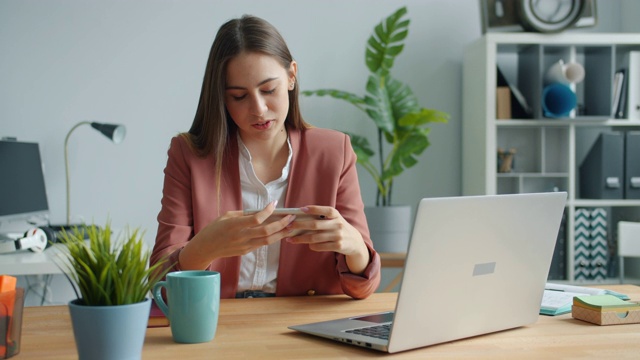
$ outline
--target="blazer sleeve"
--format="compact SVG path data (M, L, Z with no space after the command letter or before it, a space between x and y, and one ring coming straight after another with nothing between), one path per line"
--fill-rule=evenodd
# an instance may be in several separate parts
M336 208L346 220L360 232L369 251L370 257L369 263L362 275L356 275L351 273L348 268L345 255L336 253L337 269L343 291L348 295L356 299L362 299L367 297L373 293L378 287L380 283L381 271L381 264L379 255L373 247L364 211L364 205L362 201L357 172L356 167L356 156L351 145L349 137L345 135L343 147L344 159L343 169L338 186L338 190L336 202Z
M311 128L306 130L290 132L291 143L294 151L289 184L285 201L285 207L297 207L309 205L320 205L334 207L348 223L359 231L370 253L370 261L363 274L357 275L350 272L347 266L345 256L336 252L316 252L308 247L282 242L277 292L277 296L286 296L344 294L356 299L366 298L378 288L380 281L380 258L372 246L362 200L356 168L356 156L351 146L350 139L346 134L331 129Z
M168 259L162 268L170 268L170 271L178 270L178 255L189 239L193 237L194 229L191 208L192 201L191 194L191 178L187 160L184 153L190 151L184 140L179 137L174 137L169 148L167 164L164 171L164 177L163 194L161 202L161 209L157 217L158 225L156 240L150 260L152 265L164 258Z

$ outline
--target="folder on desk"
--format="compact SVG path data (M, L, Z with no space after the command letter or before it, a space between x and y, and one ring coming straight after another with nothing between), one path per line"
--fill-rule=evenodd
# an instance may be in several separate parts
M624 189L624 194L626 199L640 199L640 131L629 131L626 133L625 144L625 163L624 176L625 180Z
M588 199L622 199L623 197L624 145L624 134L619 132L603 132L598 137L586 156L579 169L580 181L580 197Z

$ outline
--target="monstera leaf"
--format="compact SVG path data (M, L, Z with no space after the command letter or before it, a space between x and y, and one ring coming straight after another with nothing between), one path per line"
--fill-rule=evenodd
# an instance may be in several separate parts
M437 122L444 123L448 122L448 114L437 110L424 108L420 106L416 96L408 85L390 76L396 57L404 50L404 42L408 35L410 20L405 18L408 8L402 7L375 26L374 31L367 41L365 52L365 63L370 73L368 77L363 96L335 89L327 89L303 91L302 94L308 96L328 96L348 102L364 112L374 123L378 131L377 157L378 165L374 165L375 153L366 138L349 133L354 151L357 156L357 162L372 176L377 186L376 206L391 206L391 192L394 178L402 174L406 169L414 166L418 163L419 157L430 144L428 137L429 131L428 124ZM382 143L387 143L386 150Z

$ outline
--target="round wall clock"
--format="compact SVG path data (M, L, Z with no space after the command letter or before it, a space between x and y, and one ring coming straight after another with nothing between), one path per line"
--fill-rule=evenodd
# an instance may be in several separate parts
M585 5L585 0L517 0L519 21L522 27L527 30L548 33L560 32L574 25L581 18Z

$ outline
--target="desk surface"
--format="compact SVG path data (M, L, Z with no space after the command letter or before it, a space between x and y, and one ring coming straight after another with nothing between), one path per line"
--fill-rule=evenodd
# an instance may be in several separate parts
M17 276L22 275L58 274L63 273L55 262L57 254L64 246L60 244L56 244L46 249L42 252L38 253L27 250L0 254L0 274L5 274Z
M169 327L148 329L143 350L143 359L218 358L297 359L340 358L344 359L382 356L379 352L306 335L289 330L286 326L393 309L397 297L397 293L377 293L364 300L352 300L344 296L329 296L251 299L226 299L221 301L221 311L216 338L210 343L188 345L173 343ZM605 326L599 326L573 319L570 314L553 317L541 316L536 324L524 327L385 356L404 358L530 358L534 359L551 358L636 358L640 352L640 324ZM17 359L38 359L42 358L75 359L77 355L67 306L25 307L21 351ZM640 287L630 285L612 286L606 287L628 294L632 300L640 300Z

